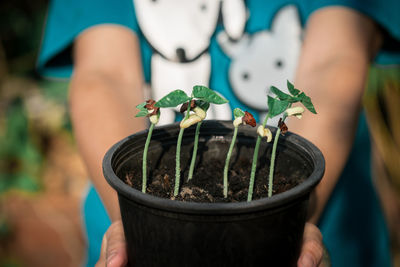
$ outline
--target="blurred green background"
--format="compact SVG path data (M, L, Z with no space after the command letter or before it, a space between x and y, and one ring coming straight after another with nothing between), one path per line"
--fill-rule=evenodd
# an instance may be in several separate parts
M1 167L0 180L0 193L4 193L12 189L34 192L41 190L40 171L46 151L46 142L48 131L44 132L42 127L57 127L67 125L67 119L65 115L66 83L43 81L35 71L35 62L39 49L42 29L48 2L43 0L31 1L17 0L19 1L3 1L0 5L0 78L1 102L0 109L1 119L0 130L1 134L0 147ZM46 112L48 107L56 109L56 114L50 115L58 118L52 117Z
M40 45L49 0L2 0L0 4L0 267L23 266L59 266L80 266L84 258L85 242L81 229L80 204L85 191L87 180L86 171L77 151L72 135L67 106L68 85L67 81L43 80L35 70L35 65ZM369 88L389 88L384 90L367 90L364 101L374 142L374 162L376 173L376 182L391 232L395 262L400 266L400 235L398 229L400 221L400 195L392 192L394 187L400 190L400 169L395 156L399 153L400 135L400 128L398 123L400 91L399 80L400 75L399 68L392 70L396 83L387 83L388 69L373 68L370 77ZM392 121L385 119L387 114L391 115Z
M39 50L48 4L47 0L30 1L26 0L0 1L0 266L76 266L76 262L81 259L82 252L74 253L72 246L83 250L84 243L80 233L79 204L86 176L73 142L67 110L67 82L43 80L35 70L36 61ZM68 254L63 262L55 265L51 260L53 256L60 261L60 254ZM71 234L70 241L63 240L66 234ZM34 243L27 239L33 239L35 234L38 235ZM48 258L41 263L44 254ZM54 251L57 247L61 251Z

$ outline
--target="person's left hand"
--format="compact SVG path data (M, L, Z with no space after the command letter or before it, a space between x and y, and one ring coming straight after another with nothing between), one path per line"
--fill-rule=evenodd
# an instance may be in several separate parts
M100 257L98 261L94 267L105 267L103 266L112 267L122 267L127 265L127 259L126 244L122 222L121 220L116 220L118 221L113 222L103 237Z

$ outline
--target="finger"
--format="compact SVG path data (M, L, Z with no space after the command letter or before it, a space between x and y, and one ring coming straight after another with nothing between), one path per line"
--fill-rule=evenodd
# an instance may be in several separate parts
M127 265L127 258L126 245L122 221L118 220L111 225L107 231L105 235L106 241L106 251L105 255L107 267L119 267Z
M300 257L297 264L298 267L317 267L322 262L324 247L323 249L322 235L319 229L315 225L310 223L306 223L304 232L302 248Z
M106 253L107 241L105 236L104 234L102 241L100 257L98 261L95 266L96 267L102 267L106 266Z

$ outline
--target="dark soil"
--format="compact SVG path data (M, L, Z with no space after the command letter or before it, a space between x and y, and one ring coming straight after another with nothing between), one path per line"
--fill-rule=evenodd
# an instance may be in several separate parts
M147 187L147 193L155 196L183 201L202 202L236 202L247 201L248 188L249 184L251 164L249 161L242 160L234 163L230 168L228 179L229 185L228 198L223 198L223 172L224 162L214 161L208 166L196 165L194 177L189 181L187 180L188 174L188 167L181 173L181 184L180 193L177 197L173 197L173 193L175 181L175 166L162 166L154 170L149 176L151 176ZM278 173L274 174L273 194L277 194L288 190L294 187L305 179L303 178L298 178L304 176L299 169L298 173L292 173L290 177L286 177ZM265 197L267 197L268 185L269 168L264 168L257 171L253 196L253 200ZM125 174L125 182L137 190L141 190L142 184L141 168L139 173L129 172Z

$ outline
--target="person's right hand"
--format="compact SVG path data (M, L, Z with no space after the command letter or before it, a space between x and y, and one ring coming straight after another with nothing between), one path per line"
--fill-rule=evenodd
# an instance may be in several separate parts
M103 266L112 267L122 267L126 266L128 260L127 259L126 244L122 222L121 220L116 220L118 221L113 222L106 232L103 238L100 257L98 261L95 266L98 267L105 267Z
M101 250L100 258L95 267L124 267L127 263L127 259L126 244L122 222L120 219L112 224L104 235ZM302 249L297 265L299 267L320 267L325 266L322 261L324 254L322 239L322 235L319 229L314 225L310 223L306 223L304 230Z

